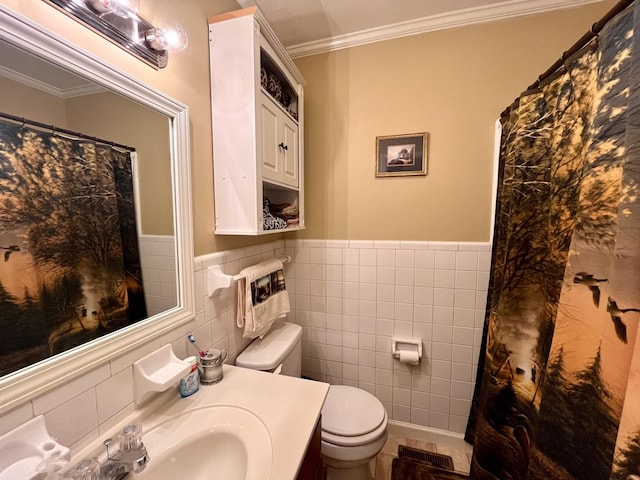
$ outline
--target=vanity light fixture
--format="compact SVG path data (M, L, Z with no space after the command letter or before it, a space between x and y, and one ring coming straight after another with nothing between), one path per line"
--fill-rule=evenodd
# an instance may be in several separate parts
M186 48L188 41L186 32L179 23L171 20L163 20L155 26L138 14L138 0L43 0L69 16L80 22L157 70L167 66L169 52L180 52Z

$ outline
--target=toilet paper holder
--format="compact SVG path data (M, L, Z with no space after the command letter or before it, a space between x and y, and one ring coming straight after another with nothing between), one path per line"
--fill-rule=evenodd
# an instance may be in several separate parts
M394 358L399 359L401 350L410 351L418 351L418 358L421 359L423 352L422 339L418 338L413 338L393 337L392 342L392 351Z

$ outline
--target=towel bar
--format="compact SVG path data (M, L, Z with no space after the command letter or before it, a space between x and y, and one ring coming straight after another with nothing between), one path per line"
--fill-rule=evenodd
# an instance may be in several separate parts
M220 289L229 287L243 276L241 275L229 275L222 272L221 265L214 265L207 268L207 290L209 293L208 297L211 297ZM291 262L291 257L287 255L279 257L283 264Z

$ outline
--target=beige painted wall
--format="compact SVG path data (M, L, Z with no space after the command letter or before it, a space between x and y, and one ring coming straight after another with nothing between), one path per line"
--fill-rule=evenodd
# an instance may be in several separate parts
M116 94L106 92L72 98L67 101L67 109L69 128L89 136L93 135L111 141L136 148L138 155L139 192L142 234L153 235L173 235L173 205L170 156L169 122L166 116Z
M510 103L617 2L609 1L589 6L424 34L298 59L296 63L307 81L305 92L305 192L307 229L297 235L301 238L403 240L488 241L490 232L494 135L494 125L502 110ZM428 176L375 178L376 136L411 133L429 131Z
M139 192L142 230L140 233L150 235L174 235L173 218L169 133L169 123L166 116L116 94L107 92L64 99L24 85L0 76L0 91L12 93L0 96L0 112L79 132L87 136L94 136L118 143L135 147L139 156L138 172L140 179Z
M503 108L616 2L609 0L594 5L537 16L431 33L297 60L308 83L306 90L306 217L308 229L297 235L304 238L322 238L485 241L489 235L493 133L493 123ZM166 0L142 0L140 13L152 20L167 16L176 18L189 33L189 48L183 53L171 56L167 69L155 71L40 0L0 0L6 5L95 54L107 62L190 106L195 255L265 242L265 237L251 238L214 236L213 176L209 91L207 16L239 8L235 0ZM429 176L400 179L374 179L375 136L428 130L430 134Z

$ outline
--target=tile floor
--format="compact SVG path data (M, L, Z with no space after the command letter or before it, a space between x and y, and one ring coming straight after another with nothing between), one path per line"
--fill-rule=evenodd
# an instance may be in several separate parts
M391 466L393 458L397 457L399 444L437 453L452 456L454 467L456 472L469 475L472 447L461 440L456 438L441 437L425 432L416 431L414 432L396 428L390 426L388 439L384 447L370 466L373 480L391 480Z

